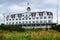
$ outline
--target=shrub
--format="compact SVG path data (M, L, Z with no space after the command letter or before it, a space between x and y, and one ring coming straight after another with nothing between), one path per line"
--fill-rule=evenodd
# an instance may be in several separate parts
M60 33L60 24L58 26L57 24L54 28L53 26L53 30L59 31Z
M35 31L35 32L43 30L42 28L29 28L31 29L26 29L26 31Z
M23 32L24 30L21 26L17 26L16 24L16 26L12 25L1 25L0 28L0 30L11 31L9 32L14 31L19 31Z

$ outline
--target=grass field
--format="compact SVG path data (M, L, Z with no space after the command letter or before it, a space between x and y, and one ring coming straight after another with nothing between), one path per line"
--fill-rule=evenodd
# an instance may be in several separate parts
M52 30L47 31L43 30L40 30L36 31L31 31L19 32L15 31L11 32L7 31L0 31L0 40L60 40L60 32L59 32Z

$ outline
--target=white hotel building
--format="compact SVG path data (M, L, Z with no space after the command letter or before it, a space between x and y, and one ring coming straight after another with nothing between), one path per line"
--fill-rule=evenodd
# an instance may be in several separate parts
M23 27L24 28L52 28L50 27L56 24L57 23L53 23L53 13L51 12L45 11L35 12L31 12L31 9L28 5L27 10L27 12L21 13L12 14L8 15L5 15L5 24L8 25L18 25Z

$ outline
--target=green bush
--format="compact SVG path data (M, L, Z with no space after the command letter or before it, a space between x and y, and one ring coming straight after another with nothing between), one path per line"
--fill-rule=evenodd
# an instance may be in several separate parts
M53 26L52 29L57 31L60 32L60 24L58 26L57 24L54 28Z
M16 26L12 25L0 25L0 30L11 31L9 32L14 31L19 31L21 32L26 31L20 26L14 25Z
M26 31L35 31L35 32L43 30L42 28L29 28L31 29L26 29Z

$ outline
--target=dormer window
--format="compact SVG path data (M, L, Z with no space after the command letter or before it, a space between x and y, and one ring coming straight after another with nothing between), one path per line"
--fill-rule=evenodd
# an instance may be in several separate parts
M18 14L18 18L22 17L22 14Z
M9 18L9 14L8 16L5 18Z
M52 12L47 12L47 15L53 15Z
M15 14L14 14L10 16L12 17L10 18L15 18Z
M39 16L43 16L43 12L39 12Z
M36 15L36 13L31 13L31 14L34 18Z

